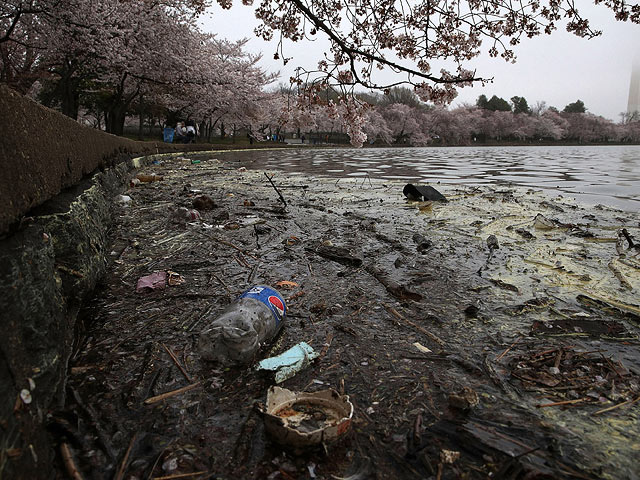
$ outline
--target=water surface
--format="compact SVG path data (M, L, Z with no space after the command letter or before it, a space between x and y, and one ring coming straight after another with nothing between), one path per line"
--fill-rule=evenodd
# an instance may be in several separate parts
M511 184L540 188L553 195L562 194L587 204L602 204L632 211L640 210L640 146L538 146L532 147L473 147L427 148L309 149L255 151L225 154L225 158L237 161L248 168L283 170L293 174L310 174L334 177L365 177L405 181L413 183L435 183L471 185L506 185Z

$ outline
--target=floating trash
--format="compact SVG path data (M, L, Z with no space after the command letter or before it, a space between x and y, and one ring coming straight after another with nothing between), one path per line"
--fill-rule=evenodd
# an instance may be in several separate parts
M140 293L142 292L165 288L166 285L167 273L163 271L161 272L156 272L152 274L139 278L137 283L136 292Z
M266 406L263 411L266 430L279 443L299 447L304 447L329 443L336 440L349 430L353 414L353 406L349 399L348 395L340 395L337 391L330 389L314 392L295 392L275 386L268 390Z
M277 356L265 359L260 362L256 368L258 370L275 371L275 382L280 383L291 377L309 365L311 361L320 355L309 345L303 341Z
M438 201L447 202L447 199L439 191L432 187L427 185L419 185L407 184L403 189L403 194L410 200L422 200L423 197L425 201Z

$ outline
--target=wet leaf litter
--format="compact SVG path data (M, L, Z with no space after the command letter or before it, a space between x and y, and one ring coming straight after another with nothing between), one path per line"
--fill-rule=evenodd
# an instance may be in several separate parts
M402 183L369 179L336 179L245 170L219 153L164 157L136 172L154 180L131 183L127 203L113 203L118 222L111 233L110 269L92 298L82 307L82 327L71 363L66 406L48 419L61 448L60 469L89 478L420 478L520 478L527 474L563 478L633 478L640 446L639 405L640 256L634 242L640 239L640 215L602 207L584 208L562 197L549 198L537 191L508 187L457 188L435 186L448 202L405 198ZM263 408L275 378L254 368L260 360L279 355L303 341L320 354L279 385L293 392L319 392L333 389L354 404L349 430L335 440L302 450L280 443L265 429ZM197 353L198 333L243 291L255 284L278 286L287 303L287 318L278 338L261 349L249 367L222 367L202 360ZM312 410L307 423L319 424L323 414Z

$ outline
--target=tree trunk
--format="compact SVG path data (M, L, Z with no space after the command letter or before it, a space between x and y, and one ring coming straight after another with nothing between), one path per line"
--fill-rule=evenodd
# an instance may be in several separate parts
M62 86L63 88L61 99L61 113L75 120L78 118L79 102L79 93L77 89L77 81L71 79L71 81Z
M140 96L138 107L139 105L139 116L138 135L138 140L142 141L143 137L144 115L143 95Z
M75 69L70 65L65 64L62 69L61 76L57 84L57 88L61 104L61 113L64 115L77 120L79 107L79 86L80 80L73 77Z
M106 113L106 132L116 135L123 135L124 124L126 115L126 107L123 105L112 105Z

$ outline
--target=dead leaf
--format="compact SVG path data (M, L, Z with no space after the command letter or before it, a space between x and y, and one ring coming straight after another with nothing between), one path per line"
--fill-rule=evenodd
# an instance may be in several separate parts
M281 287L285 289L292 289L299 286L300 285L295 282L290 281L286 281L282 280L284 281L280 281L275 284L277 287Z

